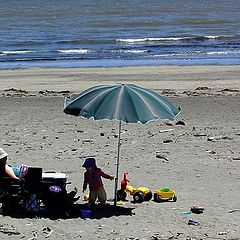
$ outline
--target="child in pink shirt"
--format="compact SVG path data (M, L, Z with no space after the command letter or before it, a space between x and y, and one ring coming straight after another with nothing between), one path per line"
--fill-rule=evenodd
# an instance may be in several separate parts
M89 192L90 190L89 197L89 203L94 205L97 198L101 204L105 203L107 199L107 197L103 184L101 177L112 180L115 178L105 173L99 168L97 168L95 158L87 158L82 166L82 167L86 168L86 172L84 173L83 192L87 189L87 185L89 185Z

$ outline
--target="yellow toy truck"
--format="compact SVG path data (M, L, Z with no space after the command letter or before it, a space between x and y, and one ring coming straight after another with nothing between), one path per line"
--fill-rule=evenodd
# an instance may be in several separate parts
M152 198L152 193L148 188L144 187L140 187L135 189L135 188L129 185L127 185L126 188L126 192L128 192L132 197L133 195L133 198L134 202L141 203L144 201L150 201Z
M154 194L154 201L156 202L171 201L176 202L177 200L177 196L175 195L175 191L171 189L167 188L160 188L156 190Z
M144 201L148 201L152 199L152 192L147 188L143 187L135 188L131 186L128 184L129 180L127 178L127 172L124 172L124 178L121 182L121 190L120 188L117 192L117 199L119 200L123 200L123 202L126 198L128 192L133 198L134 202L138 203L142 203Z

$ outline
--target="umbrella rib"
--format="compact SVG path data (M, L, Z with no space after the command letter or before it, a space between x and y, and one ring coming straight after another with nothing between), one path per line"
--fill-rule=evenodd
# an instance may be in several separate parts
M133 106L134 106L134 102L132 97L131 94L130 95L128 88L126 91L127 95L128 93L129 98L131 101ZM139 120L139 116L138 111L137 113L135 106L133 109L135 113L135 114ZM135 92L135 91L134 90L134 92Z
M106 89L103 91L98 95L97 95L91 99L88 103L83 106L82 111L86 111L86 110L88 107L89 106L103 95L108 93L105 92L109 92L112 90L110 89ZM100 107L103 102L104 101L102 101L100 102L99 102L96 108L97 109L99 109L99 105ZM97 111L93 114L95 115L95 114Z
M94 91L98 91L99 89L94 88L96 87L92 87L84 91L79 95L77 97L73 98L70 104L68 104L68 108L69 107L76 102L82 98L88 95L88 94L93 92ZM88 103L81 107L81 112L83 112L92 101L95 101L97 97L101 96L103 94L107 91L111 91L112 90L108 88L110 87L106 85L101 85L102 89L106 88L101 94L95 97L90 101ZM81 116L81 113L80 114Z
M174 119L175 117L175 115L165 102L161 99L155 96L155 95L148 91L149 92L145 92L144 89L138 88L142 91L148 95L149 95L159 103L159 105L163 106L164 109L167 110L167 111L171 116L172 114ZM143 101L143 103L147 106L150 111L152 115L155 119L156 119L160 118L156 115L151 107L152 106L148 104L148 100L143 96L138 93L138 91L137 91L133 88L130 89ZM159 102L160 100L160 104Z
M117 100L116 104L116 108L113 116L115 117L113 118L120 120L121 120L121 116L120 119L118 119L118 114L120 109L122 96L123 94L124 88L124 84L122 84L120 88L120 89Z

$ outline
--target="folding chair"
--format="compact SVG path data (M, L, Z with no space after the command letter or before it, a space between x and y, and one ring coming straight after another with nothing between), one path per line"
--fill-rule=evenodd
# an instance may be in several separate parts
M2 203L2 214L5 215L9 215L13 214L18 213L21 211L22 207L22 200L21 196L22 190L22 186L20 182L19 181L6 176L0 178L0 199Z
M40 196L41 188L42 172L42 168L32 167L28 167L28 171L25 177L24 178L23 186L24 194L24 209L29 212L39 212L40 210Z

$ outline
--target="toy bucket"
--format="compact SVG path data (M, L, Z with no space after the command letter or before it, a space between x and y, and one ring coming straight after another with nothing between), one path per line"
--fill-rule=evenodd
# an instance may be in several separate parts
M82 219L91 218L92 212L91 210L81 210L80 213L81 213L81 217Z

